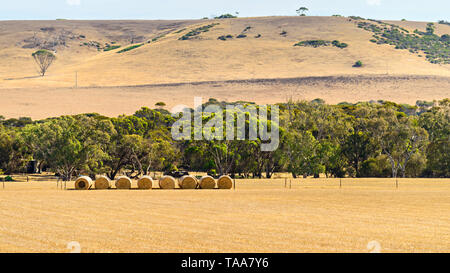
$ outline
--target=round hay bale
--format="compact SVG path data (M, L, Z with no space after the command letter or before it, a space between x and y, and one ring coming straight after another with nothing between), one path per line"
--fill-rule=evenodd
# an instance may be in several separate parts
M116 180L115 185L117 189L130 189L131 187L131 179L125 176L121 176Z
M188 175L184 175L186 176L181 177L178 182L180 188L183 189L196 189L198 184L197 180L194 176Z
M213 177L209 176L204 176L200 179L199 183L199 187L202 189L214 189L216 186L216 182Z
M231 189L233 185L233 180L228 175L224 175L220 177L217 182L219 190L220 189Z
M90 177L86 176L81 176L83 177L79 177L75 182L75 189L78 190L88 190L92 187L93 183L92 179Z
M95 181L95 189L110 189L111 187L111 181L108 177L104 176L99 176Z
M159 181L159 185L161 189L174 189L175 187L176 180L171 176L163 176Z
M152 189L153 185L153 179L149 176L144 176L140 178L137 183L139 189Z

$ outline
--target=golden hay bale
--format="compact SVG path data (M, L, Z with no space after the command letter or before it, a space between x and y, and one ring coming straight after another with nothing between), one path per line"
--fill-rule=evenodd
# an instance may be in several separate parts
M163 176L159 181L159 185L161 189L174 189L175 187L176 180L171 176Z
M219 189L231 189L233 185L233 180L227 175L223 175L218 179L217 184Z
M202 189L214 189L216 185L216 182L213 177L209 176L204 176L200 179L199 183L199 187Z
M93 182L91 178L87 176L81 176L83 177L79 177L75 182L75 189L78 190L87 190L91 188L93 184Z
M110 189L111 187L111 181L108 177L104 176L99 176L95 181L95 188L98 189Z
M115 185L117 189L130 189L131 187L131 179L125 176L121 176L116 180Z
M194 176L188 175L184 175L186 176L181 177L178 182L180 188L183 189L196 189L198 184L197 180Z
M139 189L152 189L153 185L153 179L149 176L144 176L140 178L137 183Z

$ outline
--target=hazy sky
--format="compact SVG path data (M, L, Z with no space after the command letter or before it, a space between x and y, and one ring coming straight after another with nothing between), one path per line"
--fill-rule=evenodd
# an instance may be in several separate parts
M27 19L54 19L58 18L75 19L197 19L225 13L232 13L239 12L240 17L279 15L295 15L295 10L299 7L304 6L309 8L309 15L329 16L335 14L346 15L356 15L368 18L379 19L403 19L425 21L450 20L450 0L314 0L226 0L220 1L210 0L106 0L3 0L0 6L0 20Z

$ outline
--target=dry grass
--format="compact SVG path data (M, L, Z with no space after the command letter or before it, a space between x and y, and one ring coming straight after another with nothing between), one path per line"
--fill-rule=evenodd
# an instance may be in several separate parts
M144 106L154 108L155 103L162 101L166 103L168 110L177 105L184 104L190 107L194 107L194 96L201 96L205 101L211 98L232 102L240 100L266 104L285 102L290 98L294 100L311 100L322 97L326 102L335 104L345 101L353 103L379 99L412 104L419 100L431 101L450 97L450 77L419 77L407 76L401 77L385 76L369 77L346 77L334 79L301 79L289 81L283 81L247 83L243 82L233 83L218 82L198 85L188 84L177 86L164 86L97 88L83 88L79 89L65 88L0 89L0 101L1 115L8 118L28 116L38 120L61 115L70 115L94 112L108 116L113 117L123 114L131 115ZM39 93L39 100L34 96Z
M450 252L450 179L400 179L398 191L393 179L343 179L343 189L339 189L339 179L300 179L293 181L290 189L288 180L286 189L284 179L270 180L238 180L235 191L209 190L95 191L56 190L56 182L9 183L3 191L0 185L0 252L68 252L67 243L77 240L81 245L82 252L337 252L367 252L367 243L375 240L380 243L383 252ZM69 189L73 188L73 182L68 184ZM133 189L137 186L133 180Z
M0 22L0 57L7 66L0 67L0 90L2 115L8 118L26 115L35 118L92 112L113 116L132 113L144 105L152 107L158 101L163 101L170 107L180 104L193 105L193 96L213 97L227 101L249 100L261 103L276 103L285 101L289 98L310 100L321 97L329 103L352 102L383 99L404 103L413 103L417 100L433 100L448 97L450 85L450 65L435 65L405 50L396 50L391 46L370 43L371 33L360 29L343 17L292 17L276 17L242 18L230 20L217 20L220 24L199 35L198 39L183 41L177 40L185 33L175 33L179 29L211 24L212 20L198 21L10 21ZM30 38L43 27L55 27L57 31L71 31L78 35L86 35L85 39L68 40L66 47L58 48L58 58L45 77L37 77L31 54L34 49L21 48L23 39ZM79 45L87 41L97 41L103 44L114 41L125 47L129 38L129 30L148 40L165 33L163 38L122 54L117 54L114 50L105 52ZM341 49L332 47L316 48L293 47L293 43L309 39L338 40L349 44L349 48ZM228 34L237 35L248 26L252 27L247 33L248 38L225 41L216 40L219 36ZM425 22L392 22L402 25L412 31L416 28L425 30ZM300 78L301 82L244 82L247 80ZM307 77L323 77L343 75L344 81L333 79L311 79ZM450 33L450 26L436 25L438 33ZM366 64L361 70L351 67L357 59ZM76 71L77 75L79 89L74 89ZM286 37L279 35L282 30L288 31ZM161 86L157 84L181 84L174 86ZM153 85L141 87L126 87L137 85ZM231 80L242 80L234 83L225 83ZM262 38L254 39L256 34L261 34ZM35 93L40 93L37 101Z

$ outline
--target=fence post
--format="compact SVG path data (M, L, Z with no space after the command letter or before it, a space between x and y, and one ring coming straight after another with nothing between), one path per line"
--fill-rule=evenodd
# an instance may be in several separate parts
M290 182L289 189L291 189L292 184L292 180L290 178Z
M233 182L233 190L237 189L236 188L236 180L234 177Z

